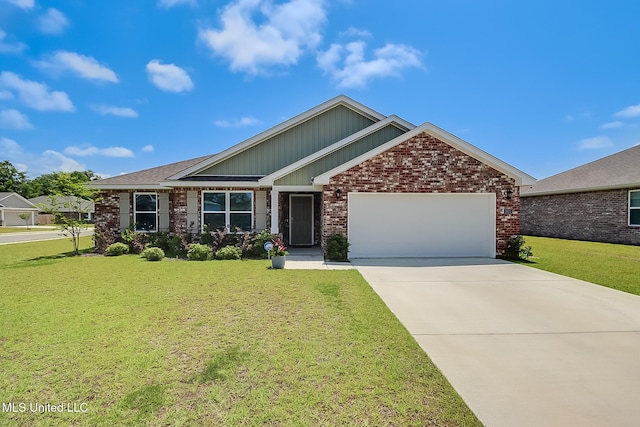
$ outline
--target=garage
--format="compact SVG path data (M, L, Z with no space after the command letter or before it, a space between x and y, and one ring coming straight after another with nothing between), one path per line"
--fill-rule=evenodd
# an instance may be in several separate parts
M348 193L348 239L351 244L349 258L409 257L496 257L496 198L494 193L355 193Z

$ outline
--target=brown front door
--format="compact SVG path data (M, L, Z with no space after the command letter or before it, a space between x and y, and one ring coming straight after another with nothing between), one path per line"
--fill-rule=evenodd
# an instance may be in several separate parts
M290 195L290 228L289 245L313 245L313 195Z

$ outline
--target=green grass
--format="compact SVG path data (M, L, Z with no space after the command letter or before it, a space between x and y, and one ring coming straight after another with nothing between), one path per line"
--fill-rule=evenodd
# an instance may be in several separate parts
M11 233L33 232L42 231L46 231L55 230L56 228L55 226L47 227L48 228L36 227L28 227L30 228L22 227L15 227L7 226L5 227L0 227L0 234Z
M527 246L532 246L534 256L527 265L544 270L583 280L634 294L640 295L640 246L633 246L559 239L525 236Z
M428 357L356 271L269 270L269 261L218 261L198 262L167 260L151 263L134 256L110 257L93 256L69 257L63 255L72 248L67 240L0 246L0 402L86 405L87 413L0 413L0 425L58 425L247 426L260 425L283 426L472 426L480 424ZM90 245L90 238L82 238L83 247Z

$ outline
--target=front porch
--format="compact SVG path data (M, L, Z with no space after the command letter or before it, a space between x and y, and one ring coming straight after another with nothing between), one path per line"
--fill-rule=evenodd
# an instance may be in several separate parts
M272 209L272 232L281 234L286 245L291 248L303 248L316 249L322 254L321 244L322 240L322 193L305 191L272 191L272 207L275 198L277 209Z

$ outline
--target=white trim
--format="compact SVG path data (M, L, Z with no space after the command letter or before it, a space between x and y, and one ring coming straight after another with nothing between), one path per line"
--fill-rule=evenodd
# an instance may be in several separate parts
M622 189L627 189L631 187L640 187L640 183L626 183L624 184L617 184L613 185L583 188L568 189L554 190L535 192L535 186L534 184L532 192L521 193L520 197L531 197L549 195L567 194L578 193L601 191L613 190Z
M87 187L102 190L135 190L139 189L158 190L169 190L170 187L158 184L106 184L98 186L91 184L87 184Z
M323 186L313 185L308 186L275 186L271 187L274 188L281 192L323 192Z
M240 191L228 190L201 190L201 224L200 231L203 232L205 224L205 213L210 214L225 214L225 230L228 232L232 232L230 229L231 222L230 220L231 214L245 214L250 213L251 217L251 230L254 230L254 226L255 216L254 212L255 192L251 190ZM245 193L251 195L251 211L231 211L230 200L230 193ZM225 211L205 211L205 203L204 196L208 193L221 193L225 194Z
M636 192L640 194L640 189L636 189L638 190L629 190L628 193L628 226L631 227L640 227L640 223L636 224L632 224L631 221L631 214L632 210L635 210L640 211L640 206L638 207L632 207L631 204L631 193L636 193Z
M320 185L328 185L330 178L351 168L405 141L422 133L426 133L433 136L472 157L486 164L516 180L516 185L532 185L537 181L533 177L506 163L461 139L443 130L432 124L427 122L400 136L372 150L314 178L313 183Z
M157 233L159 228L159 200L157 192L133 192L133 218L134 230L135 232L150 233ZM156 204L155 214L156 218L155 223L155 230L138 230L137 227L138 222L137 219L137 213L138 215L136 197L139 195L154 195ZM152 213L155 211L140 211L140 213Z
M311 209L311 226L310 241L309 245L314 245L314 237L315 231L314 226L315 221L314 202L314 194L290 194L289 197L289 244L292 245L292 224L293 220L292 215L292 198L306 198L310 199ZM305 243L298 244L302 246L308 245Z
M385 116L354 100L344 95L340 95L309 110L254 136L223 151L193 166L183 170L168 178L170 180L176 180L198 172L205 169L255 145L259 144L265 140L285 131L339 105L342 105L375 121L383 120Z
M286 175L336 151L373 133L389 125L398 125L397 127L403 128L405 132L414 128L414 125L394 115L392 115L380 121L333 144L291 164L260 179L258 183L262 185L273 185L274 181Z
M19 194L14 192L10 192L7 196L0 199L0 201L6 200L12 197L16 197L34 208L38 208L37 207L27 199L23 197ZM7 208L13 208L6 206L0 205L1 206ZM32 209L30 208L19 208L22 209Z
M168 188L191 187L207 187L205 188L214 187L242 187L257 188L261 186L255 181L176 181L161 181L160 184Z
M279 224L278 226L279 218L279 191L273 187L271 190L271 202L270 206L271 218L271 234L279 234Z

